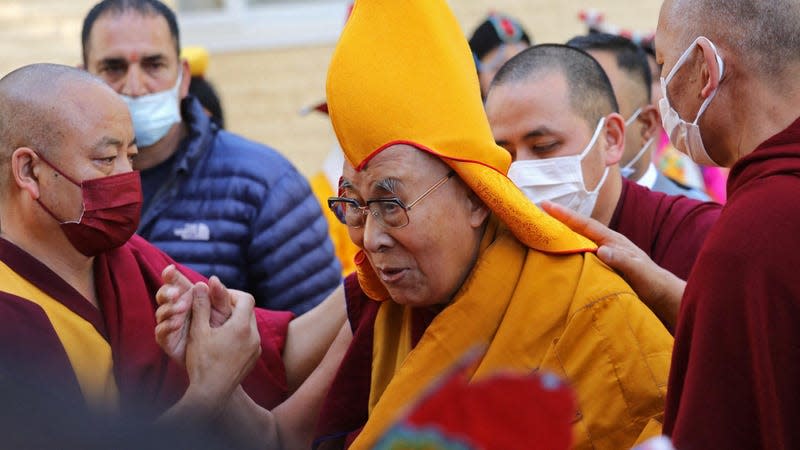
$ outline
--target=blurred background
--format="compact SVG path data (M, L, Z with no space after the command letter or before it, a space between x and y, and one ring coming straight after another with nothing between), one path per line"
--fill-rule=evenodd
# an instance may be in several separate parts
M211 53L205 77L213 83L221 98L227 129L274 147L286 155L307 177L318 171L323 159L335 140L327 116L317 113L302 116L299 110L324 100L326 68L345 18L349 0L166 0L178 15L183 46L203 46ZM518 18L535 43L562 42L577 34L584 34L588 29L579 17L579 12L596 11L602 13L606 23L629 30L645 33L654 32L661 0L449 0L450 4L459 20L467 37L492 9ZM37 62L52 62L73 65L80 64L80 30L83 17L97 1L93 0L0 0L0 76L22 65Z

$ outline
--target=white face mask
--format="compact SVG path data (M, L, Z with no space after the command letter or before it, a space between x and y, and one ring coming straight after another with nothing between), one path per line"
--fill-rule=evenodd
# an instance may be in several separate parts
M644 144L644 145L634 157L625 165L620 169L622 176L628 178L636 171L633 167L642 157L649 149L650 146L654 141L653 137ZM626 130L634 123L639 116L642 110L641 107L637 109L625 123Z
M182 79L182 73L180 72L175 85L168 90L136 97L121 95L128 107L132 118L137 144L140 148L152 145L162 139L173 125L181 121L179 106L178 92Z
M682 119L674 108L670 105L667 95L667 87L679 68L683 65L701 39L707 41L714 52L719 66L719 78L720 82L724 72L724 64L714 44L705 37L700 36L687 48L678 60L666 78L661 77L661 87L663 96L659 103L663 126L675 148L691 157L691 159L700 164L719 166L708 154L703 143L698 123L701 116L717 93L717 88L708 96L702 104L693 122L689 123Z
M538 206L545 200L550 201L571 209L585 216L590 216L596 203L599 191L607 178L609 167L605 168L602 178L592 191L587 190L584 181L581 162L592 149L600 135L606 120L602 118L599 122L591 139L586 147L579 155L533 160L516 161L511 164L507 177L518 186L528 198Z

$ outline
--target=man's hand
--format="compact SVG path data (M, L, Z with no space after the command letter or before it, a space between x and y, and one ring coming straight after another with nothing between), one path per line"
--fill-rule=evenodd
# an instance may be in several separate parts
M156 294L156 301L160 305L156 311L156 326L155 330L156 340L163 350L175 361L183 366L185 360L186 344L189 328L192 303L192 283L171 264L162 271L163 284Z
M543 202L542 208L549 214L576 232L595 242L598 246L597 255L599 259L616 271L624 278L643 302L672 329L675 325L684 288L686 282L659 266L643 251L623 235L612 230L592 218L586 217L555 203Z
M250 371L261 353L260 337L253 312L254 302L252 296L230 296L232 312L225 324L214 327L212 321L211 287L203 283L197 283L191 288L192 302L192 317L186 348L186 367L189 375L190 383L186 396L200 398L201 409L206 409L211 417L223 407L232 393Z
M211 299L212 288L204 283L197 283L182 294L188 294L192 318L183 343L185 347L185 361L190 383L182 399L160 417L161 422L174 420L211 423L216 419L232 398L248 398L240 388L241 381L250 371L261 353L260 337L253 311L255 301L251 295L231 296L231 314L225 322L218 326L212 326L214 314ZM272 418L268 411L262 416L266 424L272 424ZM251 400L251 408L261 409ZM274 433L274 424L269 433ZM186 321L182 326L188 326Z
M192 283L173 265L169 265L162 273L163 284L156 294L156 301L160 305L156 312L156 340L164 351L174 360L184 366L187 338L191 319L192 303ZM250 295L240 291L226 289L217 277L211 277L208 283L210 293L211 311L209 324L213 327L221 326L231 315L233 308L232 304L234 297L246 300Z

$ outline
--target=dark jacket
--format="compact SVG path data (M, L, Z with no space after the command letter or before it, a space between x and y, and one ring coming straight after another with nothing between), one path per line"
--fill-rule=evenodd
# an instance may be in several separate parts
M272 149L217 128L208 118L195 98L189 97L182 102L182 113L188 134L173 157L155 178L157 167L141 173L144 187L154 192L143 210L139 234L178 261L207 276L217 275L226 286L251 293L260 307L303 313L322 301L340 282L340 268L327 233L327 224L305 178L281 155Z

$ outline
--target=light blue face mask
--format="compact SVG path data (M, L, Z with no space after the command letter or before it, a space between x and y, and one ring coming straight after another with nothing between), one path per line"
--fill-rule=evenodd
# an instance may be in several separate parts
M140 148L151 146L163 138L174 124L181 121L178 92L182 79L182 73L179 73L176 84L168 90L136 97L121 95L127 105L131 115L137 143Z

